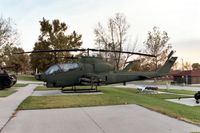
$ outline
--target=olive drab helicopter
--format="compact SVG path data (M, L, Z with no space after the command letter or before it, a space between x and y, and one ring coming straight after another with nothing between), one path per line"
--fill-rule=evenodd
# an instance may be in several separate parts
M60 87L62 88L70 86L72 87L72 90L76 86L80 86L84 85L91 86L91 89L93 89L97 90L97 86L117 83L121 83L126 84L126 82L139 80L143 80L166 75L168 73L175 62L177 58L178 57L172 57L173 51L169 54L169 55L167 60L163 66L161 68L154 72L130 72L128 71L130 67L130 66L134 65L134 62L130 62L123 70L115 71L114 66L105 61L101 58L97 57L85 56L80 57L80 58L77 63L60 63L50 66L44 73L40 74L36 74L35 77L38 81L39 80L46 82L46 87L50 88L53 87ZM78 51L87 52L89 55L89 51L102 52L112 52L123 53L140 55L145 56L156 57L155 55L151 55L147 54L133 52L119 51L90 49L68 49L66 50L49 50L25 52L24 53L31 53L54 52L71 52ZM23 53L18 53L18 54L22 54Z
M17 81L17 77L13 74L8 74L8 73L5 69L10 68L11 67L0 67L0 90L4 90L3 89L12 87Z

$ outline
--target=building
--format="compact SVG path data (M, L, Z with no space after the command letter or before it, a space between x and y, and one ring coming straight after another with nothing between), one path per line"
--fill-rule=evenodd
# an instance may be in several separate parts
M181 72L180 70L174 70L170 71L167 75L160 77L156 78L159 80L169 80L173 81L174 77L172 76L174 75Z
M179 83L183 84L181 83L188 84L200 84L200 70L189 70L187 71L182 71L173 75L173 79L175 83Z

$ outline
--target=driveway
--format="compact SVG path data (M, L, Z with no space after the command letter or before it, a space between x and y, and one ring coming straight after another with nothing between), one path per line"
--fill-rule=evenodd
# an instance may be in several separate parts
M189 133L193 131L200 131L200 127L175 119L166 116L149 110L144 108L137 105L119 105L117 106L111 106L91 107L75 108L57 109L35 110L19 111L15 117L4 127L2 133L134 133L147 133L145 132L152 133Z

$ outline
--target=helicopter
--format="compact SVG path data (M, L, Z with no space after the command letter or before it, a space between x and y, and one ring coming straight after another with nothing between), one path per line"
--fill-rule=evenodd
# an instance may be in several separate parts
M0 90L4 90L3 89L12 87L17 81L17 77L13 74L8 74L8 72L4 69L9 68L11 67L0 67Z
M122 70L117 71L113 68L115 67L102 59L103 58L88 56L81 56L78 63L58 63L51 66L43 73L34 75L36 76L34 77L38 80L46 82L46 87L48 88L57 87L61 87L62 89L60 90L64 91L63 88L71 86L73 90L74 88L76 91L76 86L81 86L85 85L90 86L92 90L95 85L95 90L97 90L97 86L113 84L118 83L122 83L126 86L126 82L132 81L143 80L166 75L168 73L175 62L177 58L178 57L172 57L172 56L174 52L172 51L168 56L168 58L164 65L161 68L154 72L130 72L128 71L130 67L135 63L131 62ZM89 51L108 52L126 53L131 54L135 54L145 56L156 57L155 55L151 55L147 54L133 52L121 51L106 50L98 49L100 50L94 49L68 49L66 50L51 50L35 51L19 53L18 54L28 53L32 53L55 52L66 52L83 51L87 51L87 52L89 56Z

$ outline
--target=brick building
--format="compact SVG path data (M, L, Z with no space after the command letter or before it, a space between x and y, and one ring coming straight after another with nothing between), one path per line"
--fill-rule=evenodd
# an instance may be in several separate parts
M173 79L175 83L179 83L192 84L200 84L200 70L189 70L187 71L182 71L178 73L174 74L173 75Z

